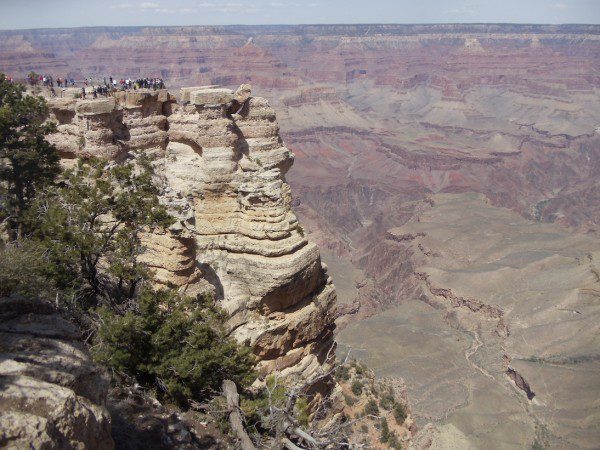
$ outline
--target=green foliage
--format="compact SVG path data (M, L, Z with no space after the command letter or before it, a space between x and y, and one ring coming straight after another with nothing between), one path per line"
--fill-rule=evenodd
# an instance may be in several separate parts
M358 380L354 380L351 385L351 390L353 394L357 396L361 395L363 388L363 384L362 382Z
M397 435L396 434L392 432L389 436L387 443L389 447L395 450L401 450L402 446L398 439Z
M305 232L302 226L300 225L298 225L297 228L298 233L303 237L305 236Z
M48 270L48 262L46 256L46 249L35 240L21 239L21 240L8 243L3 245L0 242L0 296L8 296L15 293L32 298L36 297L50 299L54 299L57 292L45 275Z
M302 397L296 401L294 413L297 420L300 425L304 427L308 427L309 423L309 412L310 414L309 405L307 399Z
M356 398L353 396L349 394L344 394L344 400L347 405L352 407L353 406L356 404Z
M273 425L269 423L271 413L271 407L280 409L284 408L287 399L286 395L287 391L284 385L278 382L274 376L270 374L265 381L266 387L258 393L245 395L241 396L240 406L249 428L254 430L267 429ZM298 409L294 412L298 413Z
M393 410L394 417L397 423L399 424L403 424L407 417L407 413L406 408L402 403L395 403Z
M364 415L378 415L379 413L379 409L376 400L371 398L366 404L364 410Z
M355 374L360 378L361 378L365 375L366 371L366 367L360 363L355 361L352 365L355 371Z
M381 420L381 424L380 431L381 429L380 442L382 443L386 443L389 441L390 437L390 432L388 423L386 418L382 418Z
M117 310L121 305L134 299L139 288L151 275L145 265L138 258L142 251L141 233L155 227L165 227L173 221L158 201L157 190L152 181L151 162L141 156L134 164L111 165L101 160L80 161L77 167L64 173L62 184L53 187L37 198L30 210L26 222L36 238L40 240L46 248L51 262L47 276L54 281L59 289L72 290L84 305L94 306L107 303Z
M23 85L9 83L0 73L0 221L5 221L13 237L22 237L27 231L23 226L23 215L38 192L53 182L60 171L59 157L54 147L46 141L45 136L55 130L55 125L42 123L48 111L46 103L42 97L26 95Z
M43 136L55 130L54 125L44 124L47 108L43 98L25 95L23 87L7 83L0 75L0 225L10 231L11 243L0 242L0 296L17 292L27 296L61 300L61 306L73 306L82 315L75 318L95 331L93 353L96 360L117 372L132 376L142 385L156 390L158 396L184 405L190 400L203 401L220 391L223 379L231 379L243 388L254 379L253 358L248 348L241 348L228 336L224 327L226 316L208 297L182 297L173 290L155 291L148 288L152 273L142 260L144 234L170 225L173 220L159 202L157 187L153 184L152 162L142 154L123 164L94 159L79 161L77 166L60 174L59 156ZM300 417L307 416L307 407L299 401L298 412Z
M93 350L95 359L118 372L123 372L133 376L146 387L158 387L158 396L170 398L179 404L186 404L188 400L204 400L214 392L220 390L223 379L230 379L243 387L253 380L253 362L248 348L240 348L232 339L227 337L223 325L225 316L208 297L181 297L172 291L154 291L144 288L137 299L138 310L119 315L105 307L98 310L101 323Z
M395 407L396 401L391 388L388 388L388 390L382 394L379 404L382 409L386 410L390 410Z
M346 365L341 365L336 368L335 375L336 379L340 381L348 381L350 378L350 368Z

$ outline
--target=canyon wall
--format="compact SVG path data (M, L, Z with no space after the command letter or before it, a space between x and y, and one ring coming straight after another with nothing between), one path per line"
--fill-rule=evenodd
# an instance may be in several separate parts
M365 25L108 28L56 30L23 30L0 32L0 69L17 78L31 70L76 78L159 76L173 89L183 85L217 84L232 87L247 82L277 110L281 136L295 155L294 168L287 176L294 197L283 187L269 202L290 202L312 241L318 244L339 290L343 324L355 322L339 342L371 347L383 363L377 373L405 377L418 423L447 421L452 415L456 427L482 448L494 447L501 437L579 449L598 439L597 427L588 427L596 413L581 396L598 397L597 379L573 349L590 343L579 322L596 319L594 308L566 308L546 280L568 278L577 301L588 302L598 288L585 249L596 250L600 212L600 27L596 25L455 25ZM225 290L253 305L270 283L245 290L248 283L239 273L246 250L239 257L234 249L264 240L245 231L231 243L211 208L218 202L245 227L258 206L224 167L259 178L266 169L243 153L229 162L226 150L236 138L249 153L253 143L239 131L218 143L219 151L191 158L188 146L195 148L194 137L181 131L184 121L207 113L184 113L169 100L161 106L163 113L132 117L121 100L114 120L107 117L98 134L92 117L88 131L84 111L65 121L62 136L72 135L64 154L109 149L117 155L140 136L155 136L163 145L150 144L146 149L192 162L163 175L165 186L214 175L213 167L220 165L218 185L231 194L218 200L208 195L204 215L199 194L165 194L165 200L215 226L209 230L202 226L189 235L190 224L152 240L163 260L153 265L158 275L193 290ZM526 353L511 336L527 336L517 330L540 330L539 312L559 340L570 344L567 350L554 346L543 349L534 341ZM235 271L219 265L219 274L194 263L198 249L209 260L220 251ZM231 303L232 326L256 314L269 328L279 313L250 310L240 315ZM510 237L509 255L501 256L493 244L497 236ZM234 192L251 206L242 213L229 204ZM588 387L571 396L563 376ZM185 172L197 164L195 158L207 165L209 175ZM527 273L523 290L513 277L515 266ZM545 242L513 238L527 229ZM293 247L300 237L293 231L280 243ZM496 296L508 288L520 290L501 303ZM500 308L504 322L486 315L488 309ZM363 331L355 325L358 318L372 316ZM558 416L582 421L572 429ZM598 361L594 350L586 350L585 361ZM268 365L278 360L278 351L264 357ZM552 273L553 262L558 261L565 275ZM249 326L241 324L237 335L244 340ZM468 291L483 274L479 293ZM572 275L571 263L583 271L581 279ZM537 396L529 400L520 386L526 386ZM490 266L483 273L477 264L485 259ZM230 115L240 130L245 119ZM277 240L264 248L276 254ZM487 434L476 426L488 420ZM487 285L492 268L496 286ZM571 239L585 243L571 249ZM521 422L520 435L510 427ZM189 198L197 198L198 206L190 207ZM529 245L546 248L536 254ZM507 424L506 433L493 422ZM223 279L223 286L206 280ZM490 413L489 405L503 405ZM458 226L468 217L470 226Z
M286 380L311 383L329 367L333 353L333 313L336 295L331 279L322 264L317 246L307 240L291 208L291 194L285 176L293 161L293 155L282 143L274 112L265 99L252 97L247 84L236 91L217 88L183 88L179 104L167 91L140 90L116 93L114 97L84 100L74 98L75 90L70 90L64 98L49 98L50 120L57 123L57 133L48 137L59 150L65 164L78 156L101 156L117 161L144 154L153 156L162 201L177 220L166 232L145 235L144 242L147 250L143 258L155 273L158 284L176 286L190 294L210 292L228 314L231 333L238 341L252 347L259 360L258 368L261 375L279 371Z

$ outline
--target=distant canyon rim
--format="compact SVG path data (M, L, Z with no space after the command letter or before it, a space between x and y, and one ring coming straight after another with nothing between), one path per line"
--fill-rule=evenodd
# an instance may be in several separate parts
M465 442L474 448L524 448L536 444L553 448L597 448L600 438L600 335L600 26L590 25L369 25L94 28L0 31L0 71L21 79L31 70L57 77L161 77L174 92L181 86L252 84L254 92L268 99L276 112L282 138L295 155L294 168L286 175L294 196L292 204L309 239L317 243L338 291L339 348L369 362L380 376L403 378L419 426L432 422L442 430L437 442Z

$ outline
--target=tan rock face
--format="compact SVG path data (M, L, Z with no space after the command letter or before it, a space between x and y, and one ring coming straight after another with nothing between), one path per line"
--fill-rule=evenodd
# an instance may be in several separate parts
M58 132L48 137L49 141L55 145L63 157L68 158L94 156L117 159L131 150L140 150L152 148L164 148L167 140L167 121L163 111L173 100L166 91L139 90L141 91L119 92L113 97L93 99L48 98L50 113L49 119L57 123Z
M263 98L250 98L249 86L244 86L235 93L224 89L201 89L187 93L191 104L177 107L169 117L169 141L165 155L164 173L168 198L187 199L179 218L187 234L194 237L196 249L196 262L205 273L205 279L211 279L220 303L230 315L233 334L238 340L252 345L263 366L282 371L295 364L299 370L294 376L309 380L325 363L323 356L333 345L332 329L335 291L321 264L318 248L306 240L298 228L298 222L290 208L291 194L285 176L293 161L292 153L281 143L274 112ZM232 101L238 102L236 111L231 111ZM302 357L285 357L294 354ZM321 345L313 345L317 339Z
M15 449L27 448L46 449L89 449L108 450L114 448L111 432L111 422L109 414L103 405L106 399L109 383L109 379L102 369L92 363L75 327L55 313L50 306L21 298L2 298L0 302L0 350L2 354L0 360L0 447Z
M57 120L59 132L52 138L65 157L99 155L117 159L134 150L149 151L158 156L155 170L162 183L162 200L177 221L166 234L147 234L145 260L154 271L158 284L178 286L189 293L211 292L229 314L232 333L239 341L252 346L260 361L259 367L265 373L277 370L284 372L290 380L310 380L328 366L328 355L333 345L333 310L336 299L335 290L321 263L318 248L306 239L290 206L291 194L285 176L293 162L293 155L282 143L274 112L265 99L251 97L250 85L243 85L236 92L212 86L182 89L179 105L166 91L141 90L117 93L114 98L98 100L50 100L51 120Z

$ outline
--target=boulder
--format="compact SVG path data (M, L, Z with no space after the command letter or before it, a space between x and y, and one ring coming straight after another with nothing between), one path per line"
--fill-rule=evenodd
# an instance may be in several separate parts
M243 104L246 101L251 97L251 86L248 84L243 84L235 91L234 96L234 100L238 102L239 104Z
M198 106L211 105L226 105L230 103L233 99L233 91L228 89L217 88L213 89L202 89L190 92L190 102L194 105Z
M75 109L78 114L86 116L90 116L104 114L108 114L115 110L116 106L116 102L114 98L108 97L109 98L95 99L89 99L81 100L77 101Z

